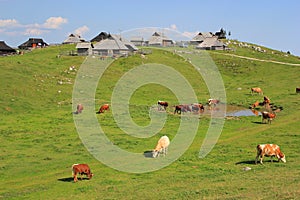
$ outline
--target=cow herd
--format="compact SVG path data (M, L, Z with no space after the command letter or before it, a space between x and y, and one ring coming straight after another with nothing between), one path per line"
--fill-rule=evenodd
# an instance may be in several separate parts
M258 113L255 109L259 106L263 106L263 110L261 112L262 120L262 124L265 123L271 124L272 120L276 118L276 113L281 111L282 107L277 108L277 107L272 104L270 98L266 96L264 96L262 102L257 101L250 106L251 110L252 109L253 113ZM279 163L279 161L281 161L285 163L286 161L284 153L280 150L280 147L276 144L259 144L256 149L257 151L257 155L255 161L255 165L256 163L257 165L258 159L262 165L263 163L264 156L271 157L271 162L273 162L273 157L277 157ZM252 95L256 93L260 95L263 95L263 91L261 88L255 87L257 88L251 88L251 93Z
M189 112L192 113L200 113L204 112L205 109L204 104L200 103L193 103L189 104L181 104L172 106L173 109L174 107L174 114L180 114ZM168 102L159 100L157 103L158 107L158 111L167 111L167 108L169 104ZM208 109L212 109L211 108L216 106L220 101L216 99L209 99L206 105L208 105Z
M271 162L273 162L273 157L277 157L278 161L286 162L285 156L277 144L259 144L256 148L257 152L255 160L255 165L259 161L262 165L264 157L271 157ZM270 99L265 95L262 102L257 101L250 106L251 110L255 113L256 109L261 106L265 109L261 112L262 118L262 123L267 123L271 124L272 120L276 117L276 112L278 112L282 109L274 109ZM174 109L174 114L180 114L188 112L193 113L200 113L204 111L204 105L201 103L193 103L189 104L183 104L172 106ZM78 180L77 176L80 175L82 181L82 175L86 175L88 179L92 179L93 175L90 168L87 164L72 164L72 174L74 182L77 182ZM168 148L170 144L170 140L167 135L163 135L158 141L155 147L152 152L152 157L155 158L159 156L159 154L166 156ZM165 101L157 100L157 110L166 112L168 107L169 107L169 103ZM208 99L207 103L208 109L211 109L221 102L217 99ZM102 104L96 114L101 114L110 109L109 104ZM252 95L256 94L263 95L263 92L261 88L251 88L251 93ZM83 105L78 103L77 110L73 114L78 114L82 113L83 109Z
M257 101L250 106L250 108L254 114L258 115L258 111L255 109L259 108L260 105L262 109L261 113L262 119L262 123L266 123L271 124L272 120L276 118L276 113L280 112L283 108L282 107L278 107L271 103L270 97L264 96L262 102ZM253 96L253 91L259 91L258 94L263 94L262 90L259 88L251 88L251 92Z

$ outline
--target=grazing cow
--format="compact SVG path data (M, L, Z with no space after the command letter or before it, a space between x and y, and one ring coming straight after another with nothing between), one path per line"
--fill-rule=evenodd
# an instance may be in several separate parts
M174 115L176 113L181 114L183 112L191 112L192 110L190 106L191 105L183 104L181 105L177 105L175 106Z
M77 106L77 110L73 113L75 114L79 114L82 113L83 107L83 105L82 104L78 104Z
M167 150L170 143L170 141L168 137L168 136L165 135L163 136L159 139L157 144L154 150L153 151L153 158L157 157L160 154L158 153L162 153L165 156L167 154Z
M208 104L210 108L212 105L215 106L219 103L220 103L220 100L214 99L208 99Z
M253 104L252 104L251 108L253 109L260 105L259 101L257 101Z
M175 107L174 114L177 114L175 113L181 114L182 110L183 110L183 106L181 105L176 105Z
M109 104L105 104L100 107L98 112L95 113L97 114L104 113L105 110L109 110Z
M300 87L297 87L296 89L296 93L300 93Z
M264 96L264 99L263 104L266 108L270 108L270 99L266 96Z
M160 101L160 100L157 102L158 106L158 110L163 110L161 108L163 107L165 111L166 111L166 110L168 106L168 102L164 101Z
M271 112L263 111L262 114L262 123L266 122L267 119L268 121L268 122L270 125L272 121L276 116L276 114L272 112L271 114Z
M203 104L199 103L193 103L195 104L191 104L192 108L192 112L199 112L204 111L204 107Z
M261 95L263 95L263 92L261 88L257 87L253 88L251 88L251 92L253 96L254 93L257 93Z
M72 167L72 173L74 180L74 182L77 182L78 181L77 176L79 173L81 177L81 181L82 180L82 176L83 174L87 176L89 180L90 179L91 179L93 175L93 173L91 173L91 171L88 165L86 164L73 164Z
M258 145L257 146L257 155L255 160L255 164L257 164L258 159L260 158L260 163L263 164L263 160L264 156L271 157L271 162L273 162L273 158L275 155L278 159L278 163L280 160L283 161L285 164L286 162L285 155L282 153L279 146L275 144L260 144Z

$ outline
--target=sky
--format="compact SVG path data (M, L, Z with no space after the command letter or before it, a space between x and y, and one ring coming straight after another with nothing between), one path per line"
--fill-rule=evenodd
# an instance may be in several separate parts
M83 38L87 40L91 40L101 32L106 32L114 34L121 34L126 31L148 27L166 28L179 32L188 37L192 38L200 32L216 32L223 28L227 33L231 33L228 39L236 39L243 42L247 42L263 46L284 52L288 51L294 55L300 56L300 41L298 37L300 30L300 1L298 0L220 0L211 1L205 0L115 0L111 1L95 0L75 1L63 0L59 1L53 0L0 0L0 41L5 41L10 47L16 47L32 37L37 38L41 38L49 44L57 43L61 43L72 33L78 34Z

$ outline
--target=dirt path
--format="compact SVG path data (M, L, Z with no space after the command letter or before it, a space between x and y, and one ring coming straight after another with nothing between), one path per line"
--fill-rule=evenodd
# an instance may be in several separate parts
M225 53L215 52L214 52L212 53L225 55L229 56L241 58L251 60L265 62L280 64L294 66L300 66L300 62L299 64L297 63L289 63L277 61L272 60L268 60L260 59L249 57L232 54Z

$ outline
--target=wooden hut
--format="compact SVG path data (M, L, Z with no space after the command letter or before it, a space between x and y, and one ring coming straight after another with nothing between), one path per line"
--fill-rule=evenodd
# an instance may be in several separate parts
M42 40L44 39L38 38L29 38L28 41L27 41L17 47L20 49L26 49L41 48L48 46L48 44L47 43Z
M0 55L8 55L15 54L16 52L16 50L9 46L3 41L0 41Z

